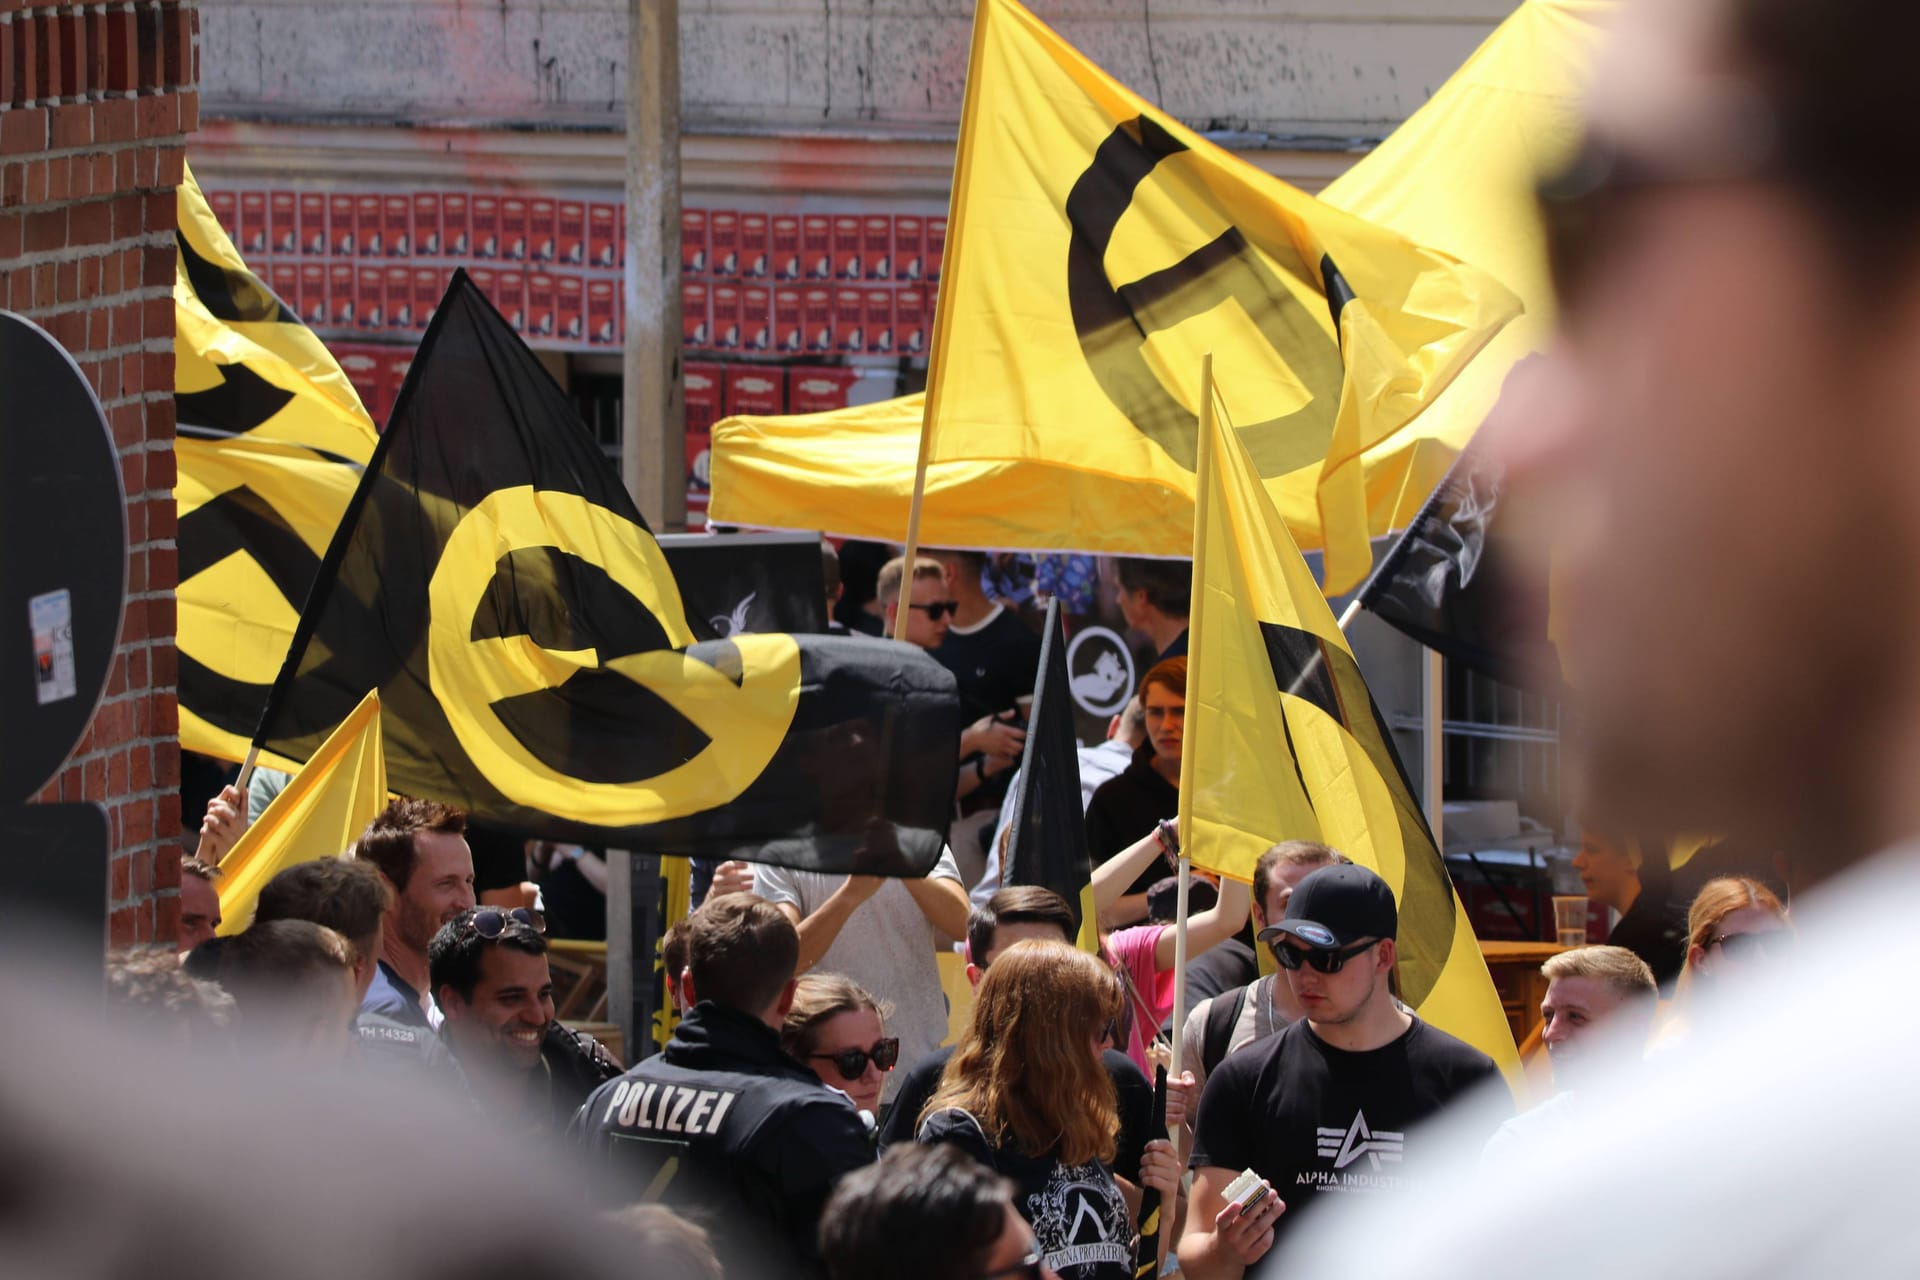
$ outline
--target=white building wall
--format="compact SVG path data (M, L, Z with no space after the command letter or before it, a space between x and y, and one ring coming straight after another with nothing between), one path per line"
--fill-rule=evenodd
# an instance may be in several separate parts
M625 90L626 0L201 0L203 96L208 113L301 117L615 124ZM1416 108L1514 5L1503 0L1035 0L1036 11L1109 71L1183 120L1202 127L1331 138L1375 139ZM682 0L683 121L687 132L869 130L949 135L958 117L972 5L947 0Z

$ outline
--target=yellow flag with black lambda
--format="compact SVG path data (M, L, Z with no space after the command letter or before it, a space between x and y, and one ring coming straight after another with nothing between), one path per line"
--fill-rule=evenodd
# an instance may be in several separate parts
M246 267L189 172L178 189L175 369L180 737L185 748L237 761L244 755L325 549L379 437L348 379L318 338Z
M1512 1034L1475 938L1364 678L1328 606L1223 411L1203 414L1193 551L1194 571L1180 811L1183 844L1196 866L1247 881L1261 852L1283 839L1319 840L1383 877L1394 890L1399 906L1398 968L1401 998L1426 1020L1488 1054L1512 1077L1519 1067Z
M379 698L371 691L329 736L221 861L218 887L222 919L220 934L237 934L250 923L260 891L277 873L295 864L343 854L388 803Z
M1518 309L1517 299L1490 276L1317 201L1195 134L1109 77L1014 0L980 0L976 14L929 376L924 448L929 462L1018 462L1039 474L1009 484L1042 497L1052 546L1140 554L1181 554L1189 542L1198 429L1191 373L1207 351L1236 372L1228 397L1242 443L1276 510L1321 535L1329 593L1356 586L1370 563L1363 453L1397 436ZM923 517L929 541L986 546L1015 546L988 528L950 529L931 505Z
M279 757L303 760L369 687L380 692L389 780L397 792L449 802L489 825L582 844L764 862L810 870L923 876L939 857L952 810L961 714L951 674L916 646L821 635L737 634L717 641L696 636L665 557L604 454L557 384L464 272L457 272L421 343L388 425L333 537L255 737Z

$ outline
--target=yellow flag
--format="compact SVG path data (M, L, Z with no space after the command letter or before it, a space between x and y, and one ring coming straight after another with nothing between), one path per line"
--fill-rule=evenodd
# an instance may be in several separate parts
M1497 336L1423 413L1419 429L1457 452L1489 415L1516 361L1541 348L1552 325L1554 305L1534 191L1537 180L1571 155L1581 133L1581 99L1610 17L1619 8L1614 0L1529 0L1518 6L1447 81L1381 144L1320 193L1320 200L1491 273L1520 298L1526 313ZM1368 458L1370 478L1386 480L1391 470L1387 459ZM1440 479L1438 473L1410 478L1410 487L1429 492Z
M175 382L179 571L180 737L187 749L235 760L244 756L311 581L378 436L348 379L321 342L249 270L218 223L189 171L178 190Z
M281 870L300 863L344 853L388 802L378 695L371 691L320 747L221 861L219 887L223 935L238 933L250 923L260 890Z
M1247 881L1262 851L1284 838L1319 840L1379 874L1395 891L1400 913L1398 968L1402 999L1429 1022L1492 1056L1512 1078L1518 1067L1515 1043L1465 911L1458 900L1364 679L1316 583L1223 412L1203 416L1193 546L1194 572L1180 812L1182 843L1196 866Z
M1515 298L1490 277L1317 201L1193 133L1105 74L1014 0L984 0L977 6L929 378L926 427L930 460L1017 460L1049 472L1059 545L1074 547L1076 530L1097 526L1129 530L1139 553L1177 553L1186 546L1198 431L1191 372L1209 350L1236 372L1229 402L1256 470L1286 512L1317 512L1331 591L1357 582L1370 563L1361 453L1396 435L1519 308ZM1114 480L1176 496L1143 510L1110 487Z

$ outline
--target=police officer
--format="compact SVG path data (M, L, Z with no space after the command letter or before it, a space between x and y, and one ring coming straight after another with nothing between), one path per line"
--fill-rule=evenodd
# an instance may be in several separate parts
M781 1051L778 1031L794 997L799 933L781 912L760 898L742 894L714 899L689 919L687 997L692 1007L661 1054L646 1060L591 1095L573 1124L576 1137L623 1180L627 1195L700 1208L729 1276L823 1275L816 1236L825 1201L843 1175L874 1160L861 1115L845 1096L824 1086L810 1069Z

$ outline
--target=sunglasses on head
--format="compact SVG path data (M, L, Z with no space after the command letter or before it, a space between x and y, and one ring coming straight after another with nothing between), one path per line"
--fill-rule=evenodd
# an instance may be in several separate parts
M483 938L491 940L499 937L504 933L510 922L518 922L538 934L545 935L546 927L543 912L520 907L505 909L488 907L474 910L467 919L467 926Z
M1793 951L1794 941L1792 931L1785 929L1726 935L1717 935L1709 941L1708 947L1719 946L1728 955L1743 959L1785 955Z
M936 601L925 604L908 604L910 609L925 612L931 621L937 622L950 615L957 615L959 601L948 600L946 601Z
M853 1082L862 1079L869 1061L882 1072L890 1071L898 1061L899 1038L883 1038L868 1049L852 1048L831 1054L808 1054L809 1059L824 1059L832 1062L844 1081Z
M1279 967L1289 970L1299 970L1303 965L1327 975L1340 973L1347 961L1373 947L1378 940L1361 941L1342 948L1300 948L1289 945L1282 938L1274 938L1268 945Z

